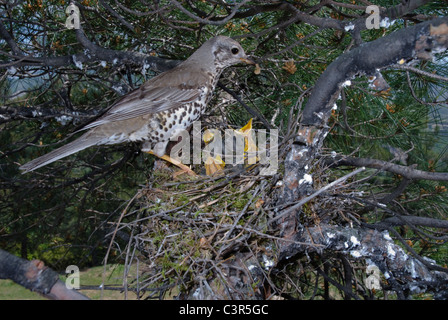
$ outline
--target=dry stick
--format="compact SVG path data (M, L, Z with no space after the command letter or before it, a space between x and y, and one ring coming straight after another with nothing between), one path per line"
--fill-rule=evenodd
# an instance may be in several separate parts
M200 17L195 15L183 7L178 1L173 0L169 1L177 8L185 14L196 21L203 24L220 25L222 25L228 22L237 12L239 8L245 4L249 0L244 0L241 2L235 5L230 14L227 16L218 21L208 20L210 19L204 19Z
M127 300L128 288L127 278L130 271L131 265L133 260L135 256L135 252L138 246L137 241L137 239L134 239L134 233L135 227L141 215L141 211L137 214L137 219L132 222L134 223L132 223L134 227L131 228L131 234L128 242L126 255L125 262L125 267L123 271L123 285L125 297L125 300ZM138 286L138 258L137 261L137 296L139 295ZM131 257L130 255L129 257L132 243L133 239L135 243L133 250ZM118 230L118 227L114 230Z
M428 72L411 66L395 64L396 65L392 65L391 68L404 70L409 71L425 76L435 79L443 81L448 82L448 77L446 77ZM442 103L443 103L443 101L439 102Z
M365 170L365 167L362 167L336 180L322 188L317 191L311 195L307 197L304 198L297 203L291 207L287 209L277 216L269 221L269 224L287 215L293 211L304 205L306 203L319 195L329 189L344 181L353 176Z
M138 191L128 203L125 208L122 212L117 223L117 225L112 236L109 246L104 259L104 264L102 278L101 293L100 297L103 298L104 289L105 283L105 278L107 261L113 242L117 232L122 219L130 206L135 199L141 194Z
M218 242L220 242L224 243L230 236L230 235L236 226L239 221L246 212L249 206L258 194L262 188L262 186L261 185L256 188L256 189L250 200L248 201L246 205L243 209L239 215L235 220L231 228L227 233L223 239ZM222 252L223 250L222 247L218 254L220 255Z

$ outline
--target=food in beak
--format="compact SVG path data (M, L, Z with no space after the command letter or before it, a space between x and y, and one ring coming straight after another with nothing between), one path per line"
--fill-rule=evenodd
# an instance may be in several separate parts
M247 64L251 64L253 65L257 64L252 60L247 58L240 58L241 61Z

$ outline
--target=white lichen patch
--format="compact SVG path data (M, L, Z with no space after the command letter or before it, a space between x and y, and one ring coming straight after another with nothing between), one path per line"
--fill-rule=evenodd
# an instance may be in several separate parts
M355 236L351 236L350 241L354 244L352 245L357 246L361 244Z
M308 174L304 174L303 178L299 180L299 185L305 183L312 184L313 180L312 181L312 176Z
M354 30L355 26L356 25L349 23L351 24L346 25L344 28L345 31L348 32Z

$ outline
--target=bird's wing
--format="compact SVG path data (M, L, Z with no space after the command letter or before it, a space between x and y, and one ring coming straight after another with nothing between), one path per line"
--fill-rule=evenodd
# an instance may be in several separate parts
M82 128L81 130L89 129L95 127L111 122L121 121L159 112L193 102L198 99L204 86L207 84L207 76L202 73L192 73L187 70L175 70L173 69L154 78L150 80L137 89L127 94L120 99L102 116L98 119Z

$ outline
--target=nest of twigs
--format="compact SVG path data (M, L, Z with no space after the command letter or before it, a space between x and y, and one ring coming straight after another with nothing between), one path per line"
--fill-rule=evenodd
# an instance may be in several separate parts
M140 297L160 299L178 297L223 299L231 297L223 293L229 285L229 269L227 263L242 252L249 252L258 259L254 263L265 279L270 277L271 268L277 260L276 240L282 240L276 223L272 223L277 212L276 200L282 188L281 173L271 176L259 175L260 166L243 166L228 167L217 176L208 176L200 175L193 177L178 173L178 169L168 168L155 170L147 184L138 191L122 214L116 230L124 230L130 235L123 254L127 265L138 263L138 277L129 283L130 290L135 290ZM319 206L313 201L306 205L300 219L304 225L317 225L323 219L327 221L336 219L340 223L351 223L350 216L343 215L346 199L338 200L329 195L319 198ZM246 266L241 266L241 274L251 274ZM256 287L251 294L256 295ZM339 201L339 207L334 204ZM297 268L303 268L298 263Z
M178 181L173 181L171 170L163 170L155 172L147 186L139 191L133 206L138 207L138 217L128 224L133 233L128 245L133 248L132 252L145 264L139 278L139 290L151 292L159 297L171 290L172 295L190 291L200 277L208 278L212 273L226 272L219 267L220 261L227 259L234 253L243 250L267 250L263 245L266 239L274 237L275 232L268 222L272 216L264 209L275 195L277 179L253 175L254 170L245 170L241 168L226 172L218 177L178 177Z

